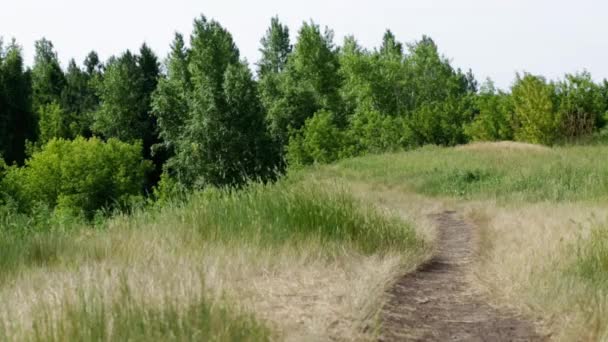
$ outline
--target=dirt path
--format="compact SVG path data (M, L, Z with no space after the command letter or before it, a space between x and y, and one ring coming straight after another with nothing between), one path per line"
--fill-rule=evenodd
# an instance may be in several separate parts
M477 294L472 291L466 280L466 271L473 257L473 236L472 227L457 217L454 212L445 212L436 216L439 232L439 249L437 255L416 272L405 276L390 290L388 303L382 311L383 327L381 341L419 340L424 341L542 341L547 340L535 332L533 324L510 312L497 309L487 304Z

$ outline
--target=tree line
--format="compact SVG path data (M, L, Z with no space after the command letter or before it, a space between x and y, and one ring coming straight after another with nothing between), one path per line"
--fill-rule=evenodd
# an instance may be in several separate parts
M102 62L93 50L80 65L72 59L63 71L53 44L44 38L36 42L34 65L26 69L20 47L14 40L5 46L0 40L0 158L0 203L11 203L19 210L30 210L39 204L89 213L103 207L124 205L129 199L147 193L194 189L209 186L239 186L251 180L273 181L290 165L325 163L357 155L414 148L425 144L454 145L476 140L515 140L549 145L592 134L606 125L608 106L608 82L594 83L588 71L569 75L555 82L529 73L517 74L510 91L498 90L489 79L480 86L471 72L454 68L429 36L405 45L389 29L378 48L366 49L352 35L336 46L332 30L305 21L293 40L289 30L276 16L261 41L261 56L253 72L242 58L230 33L218 23L203 16L195 19L189 39L176 32L168 57L162 62L145 43L136 53L128 51Z

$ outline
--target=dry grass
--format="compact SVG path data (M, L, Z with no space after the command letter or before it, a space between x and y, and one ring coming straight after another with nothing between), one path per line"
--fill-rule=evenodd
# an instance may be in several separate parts
M298 252L288 249L267 252L242 246L235 248L217 245L200 245L200 250L180 251L178 255L165 240L170 237L160 232L140 234L126 234L116 231L116 240L123 240L127 260L119 257L99 262L84 264L74 268L38 269L25 273L0 290L0 300L3 304L0 314L0 320L10 325L8 339L23 340L28 336L41 308L45 308L44 315L52 321L62 319L65 302L78 301L78 293L82 292L88 296L100 293L108 300L117 296L121 277L125 277L136 300L148 306L162 307L168 297L184 309L192 299L204 295L219 304L226 297L242 311L254 313L257 318L267 322L277 333L278 338L288 340L308 339L323 340L332 337L348 340L368 338L362 334L361 323L370 323L386 285L403 270L403 257L398 255L374 256L370 257L345 253L332 262L325 261L322 253L313 248Z
M317 178L342 179L355 188L368 184L363 196L384 206L397 205L419 228L428 225L420 217L427 206L437 212L446 208L458 210L475 223L478 260L470 275L471 283L495 305L511 307L542 323L542 327L552 340L564 341L581 340L608 341L608 232L608 169L605 162L608 149L604 146L565 146L552 148L508 142L474 144L453 148L426 147L411 152L369 156L342 161L333 166L317 169ZM407 204L407 198L419 202L420 206Z
M518 151L545 152L552 150L549 147L542 145L519 142L511 141L500 141L498 142L477 142L465 145L458 146L454 149L468 151L493 151L497 150Z
M498 304L512 306L534 317L541 318L554 340L566 341L579 340L606 340L608 336L608 324L606 317L608 301L604 290L568 273L570 269L578 267L576 249L581 248L580 241L589 238L593 228L608 226L608 210L606 205L583 203L558 203L516 204L508 206L498 206L490 202L466 204L462 206L477 226L481 237L480 260L471 278L476 285Z
M229 307L232 316L245 317L252 315L259 322L270 329L272 339L293 341L308 340L369 340L375 337L376 315L382 305L384 292L399 275L417 266L428 253L428 249L390 249L368 252L354 248L356 244L338 242L322 243L313 236L307 240L298 235L298 243L289 242L264 244L254 238L212 238L211 227L199 227L206 213L189 205L184 209L170 209L157 215L139 214L111 219L106 230L84 230L68 237L87 249L77 254L60 255L55 263L22 267L0 285L0 335L9 340L34 340L58 335L69 308L92 305L93 298L103 301L108 308L121 297L121 287L129 288L129 299L139 307L151 308L162 312L169 304L180 312L186 312L190 304L202 297L213 307ZM226 211L218 224L229 227L233 213ZM351 210L349 201L335 203L336 210ZM231 206L230 198L219 198L225 206ZM111 332L116 322L105 321ZM254 228L265 223L253 222ZM328 209L334 204L324 202ZM301 194L301 189L289 190ZM239 236L238 231L232 231L233 236ZM262 196L277 197L271 193ZM373 223L374 217L365 217ZM188 319L181 316L178 321Z

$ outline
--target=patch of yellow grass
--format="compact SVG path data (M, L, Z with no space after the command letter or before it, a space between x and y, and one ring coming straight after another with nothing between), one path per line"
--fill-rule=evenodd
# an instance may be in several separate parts
M374 325L375 315L381 307L384 292L396 277L421 262L420 257L408 253L367 256L350 251L336 251L332 258L327 259L327 252L313 244L297 249L291 247L263 249L243 243L228 245L203 241L190 231L157 225L151 225L142 229L130 229L117 220L109 230L84 234L78 238L90 240L90 245L100 249L112 249L104 258L77 265L65 264L50 268L36 268L24 270L19 276L0 289L0 321L7 330L7 340L26 340L31 338L33 322L44 314L46 320L59 320L63 318L65 304L78 301L79 294L89 295L99 293L108 301L118 296L121 280L126 279L134 299L148 306L161 307L167 298L185 308L192 299L203 295L218 303L227 300L241 312L252 313L275 330L280 340L367 340L373 338L373 330L364 333L364 325Z
M500 141L498 142L477 142L458 146L454 148L458 150L481 151L492 151L499 150L520 151L543 152L552 150L549 147L541 145L527 143L510 141Z
M496 304L510 306L543 320L548 331L552 333L552 339L561 341L584 340L605 340L608 336L608 318L605 313L608 305L605 295L579 281L574 281L564 276L563 270L574 264L575 254L571 252L578 240L589 235L592 228L601 225L608 226L608 210L606 205L582 203L566 203L514 204L507 206L500 206L490 202L462 204L462 208L479 229L480 241L480 259L471 277L472 283L487 294Z

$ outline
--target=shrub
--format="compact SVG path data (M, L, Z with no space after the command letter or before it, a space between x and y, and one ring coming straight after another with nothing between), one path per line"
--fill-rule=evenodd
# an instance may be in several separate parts
M349 155L358 155L371 152L374 153L398 150L402 146L403 130L403 122L401 118L393 117L381 114L379 111L373 110L358 111L352 116L350 126L347 132L350 150Z
M424 103L414 111L407 122L409 145L420 146L418 145L432 144L449 146L463 143L467 141L464 131L465 124L469 122L472 115L472 108L469 96L458 99L451 99L441 102L434 102Z
M290 164L303 165L317 163L329 163L337 160L340 156L341 151L343 147L344 133L333 123L333 114L328 111L320 111L310 118L306 120L304 127L300 131L293 134L287 148L287 158Z
M3 181L3 188L10 189L20 204L22 210L31 210L38 202L51 208L92 215L94 211L106 207L124 206L137 196L141 195L146 173L151 167L150 162L143 160L141 143L127 144L114 139L104 142L97 138L85 139L80 137L72 141L61 139L52 139L26 161L26 165L21 168L14 167L9 169Z
M512 116L513 111L511 99L509 95L495 89L494 85L490 81L483 86L479 95L476 99L475 103L479 113L471 124L465 127L465 132L467 136L473 140L480 141L490 141L509 140L513 139Z

